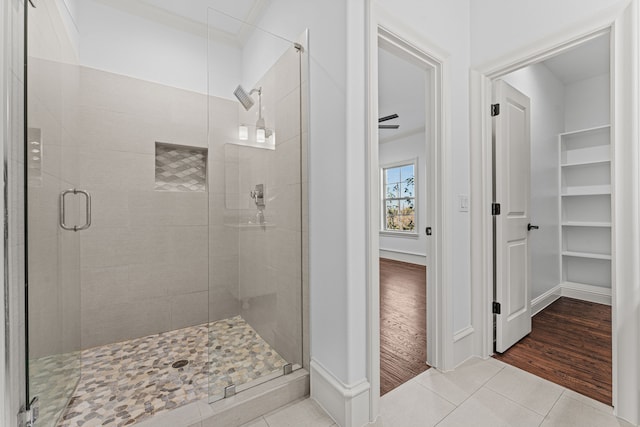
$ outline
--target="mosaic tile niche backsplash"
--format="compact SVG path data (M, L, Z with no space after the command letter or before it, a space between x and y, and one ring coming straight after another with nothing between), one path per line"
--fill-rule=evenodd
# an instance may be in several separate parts
M207 149L186 146L182 146L156 142L155 163L155 191L161 191L184 192L202 192L206 191L206 177Z

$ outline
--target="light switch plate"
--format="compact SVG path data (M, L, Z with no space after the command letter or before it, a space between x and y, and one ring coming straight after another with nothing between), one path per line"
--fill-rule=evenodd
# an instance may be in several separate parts
M469 199L468 195L462 194L458 196L458 208L459 212L469 212Z

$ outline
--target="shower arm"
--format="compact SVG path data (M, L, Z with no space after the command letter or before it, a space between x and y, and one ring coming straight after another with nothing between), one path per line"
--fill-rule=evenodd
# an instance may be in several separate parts
M259 109L258 107L259 115L259 122L262 118L262 110L261 99L262 87L258 87L260 88L251 89L250 94L257 92L259 96Z
M271 130L267 129L266 124L262 116L262 100L261 96L262 92L262 87L258 88L254 89L250 92L252 93L257 92L259 96L259 105L258 109L259 115L258 121L256 123L256 128L259 129L264 129L265 133L265 135L268 139L273 133L274 132Z

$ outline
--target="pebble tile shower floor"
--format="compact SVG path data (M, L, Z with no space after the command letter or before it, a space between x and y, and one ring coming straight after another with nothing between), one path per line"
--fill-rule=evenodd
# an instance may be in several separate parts
M242 384L281 371L287 362L260 337L240 316L196 326L89 349L82 352L82 375L75 392L57 427L123 426L135 424L156 414L207 398L209 387L217 393L229 384ZM171 365L178 360L188 360L188 364L181 368L175 368Z

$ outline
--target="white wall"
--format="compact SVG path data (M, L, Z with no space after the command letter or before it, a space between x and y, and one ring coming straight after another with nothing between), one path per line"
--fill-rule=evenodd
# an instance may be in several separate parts
M471 39L470 26L470 1L464 0L444 2L433 0L426 1L412 0L383 0L378 2L393 16L401 22L405 23L409 29L447 53L450 60L450 67L447 71L450 83L449 102L449 111L445 112L452 124L451 129L452 174L447 178L450 183L452 217L449 221L453 238L450 255L455 264L448 273L452 279L451 285L453 306L452 320L454 333L467 329L471 324L470 246L470 233L468 213L456 210L456 196L460 194L469 194L469 75L470 43ZM454 351L455 364L465 360L472 352L466 340L457 342Z
M525 1L501 0L475 0L470 2L471 8L471 31L472 35L471 46L471 63L476 66L495 60L507 54L529 45L534 42L539 41L577 24L596 17L613 8L619 7L628 2L624 0L564 0L559 2L555 0Z
M84 0L79 4L80 54L81 65L201 93L207 93L207 47L206 26L189 28L169 26L134 13L128 13L97 0ZM211 51L216 58L225 65L221 70L227 71L216 76L216 91L211 91L211 95L230 98L241 76L241 51L236 47L222 42L212 44Z
M379 159L381 167L390 164L418 159L417 176L417 224L417 237L409 236L392 236L380 235L380 250L408 254L417 256L414 262L426 263L427 236L421 231L427 224L427 201L425 196L427 189L427 166L425 133L421 132L401 139L380 144L379 153Z
M610 74L603 75L573 83L566 86L565 93L566 98L565 103L565 130L570 131L589 128L611 124L610 107Z
M531 298L534 299L561 283L559 244L561 228L559 224L558 147L558 134L564 131L565 106L564 99L565 89L563 84L544 64L536 64L505 76L504 80L529 97L531 102L531 222L541 228L530 233L530 249L532 276L532 287Z

